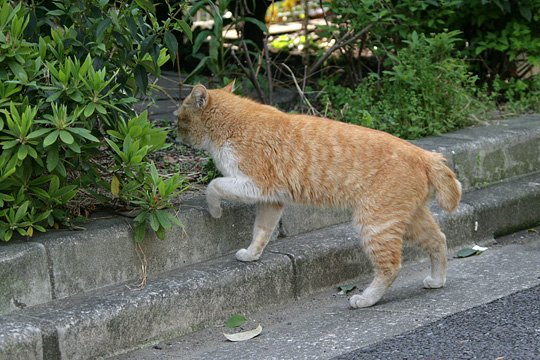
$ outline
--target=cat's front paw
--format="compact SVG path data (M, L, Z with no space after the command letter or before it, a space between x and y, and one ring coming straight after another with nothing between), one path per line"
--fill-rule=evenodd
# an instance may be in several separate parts
M251 253L249 250L245 249L241 249L236 252L236 259L243 262L250 262L258 260L260 256L257 256Z
M429 289L433 289L440 288L444 287L445 283L445 279L434 279L430 276L427 276L423 281L424 288Z
M365 294L360 294L362 295L356 295L352 296L349 300L350 307L354 309L358 308L362 308L369 307L375 304L378 300L379 299L374 299L364 295Z
M212 217L216 219L220 218L222 215L222 209L220 205L216 205L214 206L209 206L209 212Z

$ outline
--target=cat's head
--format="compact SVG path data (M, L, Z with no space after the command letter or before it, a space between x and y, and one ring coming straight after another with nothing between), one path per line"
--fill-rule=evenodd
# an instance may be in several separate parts
M190 94L184 100L180 107L174 113L177 117L177 131L179 140L184 143L199 148L203 148L208 136L207 122L209 115L206 111L211 102L211 91L207 90L205 86L199 84L194 86ZM234 81L222 89L228 92L232 92L234 88Z

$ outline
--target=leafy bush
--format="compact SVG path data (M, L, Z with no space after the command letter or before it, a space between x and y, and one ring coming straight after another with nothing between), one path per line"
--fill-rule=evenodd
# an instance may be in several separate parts
M323 105L330 109L331 115L344 121L375 128L392 133L400 137L410 139L450 131L467 125L470 121L470 116L480 112L484 109L473 96L475 89L474 83L476 78L468 73L466 64L461 60L451 56L455 44L458 40L458 32L443 33L428 37L414 33L406 42L407 47L402 49L395 55L389 55L393 65L391 70L384 71L382 77L374 73L354 89L344 88L331 82L326 85Z
M493 82L493 93L495 96L499 95L499 102L505 111L512 113L540 112L540 76L538 75L523 80L514 78L503 80L497 76Z
M333 20L335 24L326 29L328 35L337 33L356 32L371 24L369 35L361 36L357 41L347 45L349 56L355 56L354 48L358 46L372 50L382 62L389 53L406 45L405 41L413 31L426 34L447 31L460 31L464 42L457 48L470 63L481 80L490 82L497 75L504 79L511 77L518 77L517 70L518 65L523 64L529 68L540 63L540 39L537 35L540 31L540 2L533 0L438 0L426 1L406 0L402 1L380 0L334 0L328 3L335 16ZM364 72L365 68L353 68L351 73Z
M54 2L13 3L5 0L0 2L0 145L0 240L9 241L15 232L23 236L33 236L34 230L43 231L47 228L70 224L79 211L73 200L79 194L91 195L103 202L119 201L126 206L142 208L136 219L136 240L143 240L147 222L161 239L165 229L178 222L162 210L170 206L170 201L184 186L182 178L176 176L165 180L158 175L146 156L165 147L166 129L152 127L145 112L138 116L132 108L138 94L148 94L152 86L148 74L159 76L161 66L179 49L172 31L190 31L185 22L169 19L161 24L156 20L154 6L151 1L139 0L133 3L58 0ZM105 189L113 194L105 196ZM114 159L114 164L109 164L108 159Z

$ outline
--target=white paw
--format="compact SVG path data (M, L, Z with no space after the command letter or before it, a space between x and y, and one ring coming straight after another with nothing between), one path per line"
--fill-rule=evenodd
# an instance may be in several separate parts
M220 205L215 205L217 206L209 206L209 210L210 214L212 217L217 219L221 217L222 215L222 209Z
M444 278L438 279L434 279L430 276L427 276L423 281L424 288L431 289L442 288L445 284L445 280Z
M236 259L243 262L250 262L255 261L259 259L259 256L253 255L249 250L245 249L241 249L236 252Z
M375 304L378 300L370 297L369 296L367 297L363 294L359 295L355 295L350 298L349 301L351 308L363 308L371 306Z

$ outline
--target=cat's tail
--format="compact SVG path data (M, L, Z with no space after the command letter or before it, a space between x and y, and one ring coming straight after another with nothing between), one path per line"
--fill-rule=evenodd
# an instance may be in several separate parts
M454 173L446 164L444 157L440 154L436 153L430 153L431 157L430 166L428 166L428 176L431 187L435 190L435 197L440 207L449 212L453 211L458 206L461 196L461 185Z

